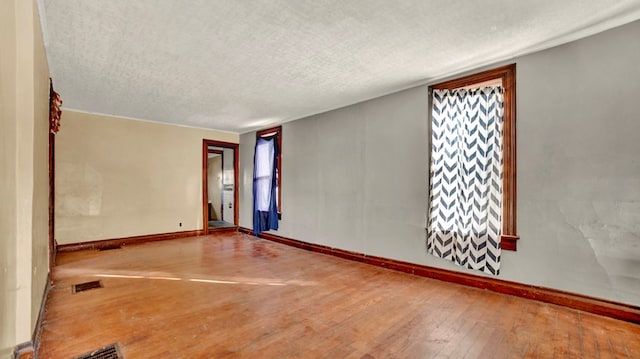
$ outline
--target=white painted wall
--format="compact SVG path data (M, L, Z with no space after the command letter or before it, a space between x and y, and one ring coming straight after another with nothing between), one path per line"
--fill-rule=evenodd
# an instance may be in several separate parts
M640 20L622 27L545 51L515 59L517 66L518 233L521 237L518 252L504 252L500 279L542 286L640 305L640 140L639 102L640 88ZM428 191L428 155L429 151L427 87L423 86L284 124L282 161L283 213L279 235L368 254L481 275L426 254L425 233ZM255 132L240 136L241 226L252 227L252 173Z

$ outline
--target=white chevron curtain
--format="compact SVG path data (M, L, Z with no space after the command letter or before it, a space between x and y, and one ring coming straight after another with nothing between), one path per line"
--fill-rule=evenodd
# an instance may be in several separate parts
M499 275L501 249L500 245L502 205L503 147L503 89L499 86L470 89L442 90L433 90L432 119L432 142L430 176L430 206L428 222L427 245L428 252L438 257L450 260L461 266L495 275Z

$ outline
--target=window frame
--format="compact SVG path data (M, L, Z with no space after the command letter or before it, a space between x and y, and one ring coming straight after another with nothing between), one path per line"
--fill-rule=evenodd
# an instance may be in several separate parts
M493 80L501 80L504 91L503 146L503 196L501 248L507 250L516 251L519 238L517 234L517 194L516 189L517 185L516 168L516 63L504 66L438 83L430 86L430 90L450 90L466 87L474 87ZM430 97L434 95L430 92Z
M277 126L257 131L256 132L256 141L260 138L275 137L278 148L276 161L277 179L276 183L277 189L277 205L278 219L281 219L282 211L282 126Z

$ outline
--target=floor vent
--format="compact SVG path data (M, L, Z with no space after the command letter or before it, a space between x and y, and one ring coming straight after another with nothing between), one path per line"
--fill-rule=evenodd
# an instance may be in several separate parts
M108 246L104 246L97 249L100 251L106 251L110 250L121 249L121 246L119 245L110 245Z
M120 352L119 345L116 343L95 350L81 355L74 358L75 359L121 359L123 358Z
M100 281L91 281L85 283L77 284L73 285L73 294L93 289L102 288L103 288L102 282Z

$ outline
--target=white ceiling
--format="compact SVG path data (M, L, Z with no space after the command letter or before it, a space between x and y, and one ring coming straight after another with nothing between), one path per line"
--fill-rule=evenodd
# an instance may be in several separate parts
M459 72L556 45L640 19L640 0L486 0L476 1L454 0L265 0L261 1L205 0L119 0L99 1L77 0L39 0L47 54L54 85L63 98L65 108L97 113L244 133L259 128L344 106L445 77Z

